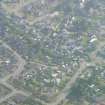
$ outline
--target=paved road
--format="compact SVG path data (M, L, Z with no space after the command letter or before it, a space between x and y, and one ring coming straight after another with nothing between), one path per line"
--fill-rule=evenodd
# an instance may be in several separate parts
M87 64L85 60L82 64L81 62L80 68L71 79L66 85L65 87L61 92L56 98L56 100L46 105L56 105L60 104L61 101L65 100L65 99L68 94L68 90L71 88L72 88L73 85L76 81L79 76L87 66ZM92 60L91 64L95 65L93 64L100 64L104 63L105 64L105 62L104 62L102 58L101 60L101 58L96 56L97 52L100 51L102 46L105 45L105 43L103 42L102 42L98 44L96 49L90 56L91 60Z
M17 94L20 94L27 97L30 96L28 94L23 92L24 91L19 91L15 89L16 90L14 90L9 94L4 97L3 96L0 100L0 104L8 99L13 96Z
M11 85L7 83L7 80L11 77L16 78L14 77L18 77L20 73L24 70L24 67L26 63L24 59L22 58L21 57L17 52L13 50L10 46L0 40L0 42L2 42L3 46L8 49L12 52L13 52L13 54L18 61L17 63L18 67L18 68L14 70L14 72L8 75L2 79L1 78L0 83L4 85L10 89L12 90L12 92L4 97L0 99L0 104L11 97L18 93L19 94L23 95L27 97L32 95L33 94L28 92L24 91L26 92L17 89ZM34 99L40 102L44 105L47 105L45 102L39 99Z
M3 46L8 49L12 52L13 52L13 54L18 61L17 62L18 68L14 70L14 72L8 75L2 79L1 78L0 83L4 85L13 91L11 92L13 93L11 93L0 99L0 103L1 103L10 97L17 93L19 93L25 96L29 96L30 94L16 89L11 85L6 82L11 76L14 77L18 76L23 70L24 68L25 63L26 63L24 59L22 58L21 57L17 52L13 50L10 46L0 40L0 42L2 42Z
M17 64L18 68L14 70L15 71L4 78L5 81L9 79L11 76L15 77L19 75L23 70L26 63L24 59L15 51L8 45L5 43L3 43L3 46L8 49L12 52L13 52L13 54L17 60L18 60L16 66Z
M2 3L2 8L4 8L7 12L11 14L12 13L13 13L17 16L24 16L24 15L21 11L23 7L31 3L33 3L38 0L30 0L24 1L26 0L20 0L20 1L19 5L18 2L16 7L15 5L15 9L11 8L8 8L8 6ZM30 25L32 25L37 22L41 21L48 18L52 18L58 14L54 13L49 13L47 14L46 14L42 16L32 19L32 21L31 21L27 19L26 18L26 22ZM54 6L56 6L60 3L58 2L56 2L55 4L54 2ZM60 0L60 2L61 3L65 0ZM58 0L58 1L59 1L59 0ZM53 5L53 4L52 4L52 5Z
M27 20L27 23L30 25L32 25L36 23L46 19L50 19L55 17L59 15L59 14L56 10L56 12L51 13L38 17L31 21Z
M0 103L1 103L15 94L18 93L25 94L23 95L28 96L28 94L22 91L19 91L17 90L12 86L7 83L6 82L7 79L12 76L17 76L23 71L25 63L25 60L21 58L21 57L17 52L12 49L7 44L3 43L3 46L7 48L14 53L15 57L19 60L18 61L17 63L19 67L17 68L19 69L14 70L16 71L6 77L2 80L0 80L1 83L13 90L13 92L12 92L1 99L0 98ZM61 92L56 98L56 100L48 104L45 105L58 105L61 101L65 99L68 94L68 90L71 88L72 88L73 85L76 81L79 76L83 71L84 70L85 70L87 62L86 64L86 61L82 62L80 67L79 69L70 80L66 85L65 87ZM102 41L99 45L98 43L96 50L90 55L92 62L90 63L100 63L101 60L103 63L104 63L102 59L98 58L96 55L97 51L101 50L101 48L104 44Z
M3 96L0 100L0 104L11 97L17 93L14 91L12 92L4 97Z
M81 65L81 66L75 74L66 85L65 87L58 96L57 96L55 101L51 103L47 104L50 105L58 105L61 101L65 99L68 94L68 92L72 87L75 82L79 76L83 71L83 69L84 71L86 67L86 63L84 61Z

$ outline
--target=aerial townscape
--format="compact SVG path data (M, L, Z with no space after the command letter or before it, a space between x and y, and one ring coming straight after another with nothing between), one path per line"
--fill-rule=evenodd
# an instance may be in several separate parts
M105 0L0 0L0 105L105 105Z

